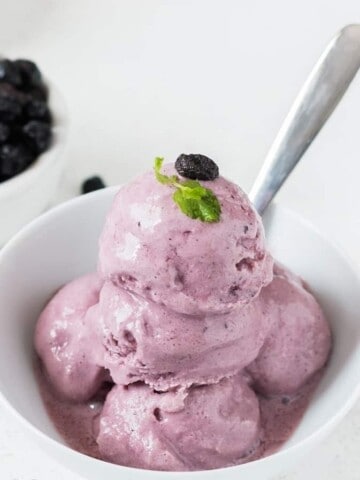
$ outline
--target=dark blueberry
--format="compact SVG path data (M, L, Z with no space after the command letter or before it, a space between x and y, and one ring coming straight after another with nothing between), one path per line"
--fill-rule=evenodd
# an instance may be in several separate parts
M4 123L0 123L0 143L4 143L9 137L10 133L10 129L9 126Z
M36 120L32 120L23 126L22 131L29 144L38 155L43 152L49 147L51 140L52 136L52 132L50 126L46 123Z
M0 180L6 180L20 173L26 169L35 159L35 155L26 145L22 144L5 144L0 147Z
M82 183L81 190L83 194L89 193L103 188L105 187L105 184L101 178L102 177L96 176L94 176L87 179Z
M26 90L31 88L40 86L42 83L42 78L41 73L37 66L34 62L27 60L22 59L18 59L13 62L13 66L17 71L19 76L20 76L22 87Z
M0 60L0 81L3 82L9 83L15 87L19 87L20 86L22 81L21 76L17 68L14 64L14 63L7 59L2 59L4 60Z
M17 119L21 116L24 104L27 96L17 90L11 85L7 83L0 83L0 121L11 122Z
M31 88L28 92L27 91L28 95L35 99L45 101L49 100L48 99L48 89L46 85L43 84L38 87Z
M31 97L24 109L24 115L29 119L36 119L41 120L46 123L51 123L51 115L48 107L45 101L32 98Z
M212 180L216 179L219 175L219 171L218 167L214 161L207 157L203 155L199 154L181 154L177 159L175 163L175 167L178 173L183 177L195 180Z

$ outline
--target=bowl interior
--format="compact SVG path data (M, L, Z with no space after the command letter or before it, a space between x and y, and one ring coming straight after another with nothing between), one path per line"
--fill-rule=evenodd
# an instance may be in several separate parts
M75 199L54 209L36 220L17 235L0 253L0 300L1 310L0 333L0 390L7 401L18 413L39 430L53 439L63 443L46 414L34 378L32 363L33 357L32 339L35 322L46 302L59 287L73 278L96 268L97 244L106 213L117 188L110 188ZM360 283L351 265L339 252L310 225L289 211L274 204L264 219L270 249L276 258L304 277L318 297L330 321L335 340L333 353L327 371L303 420L295 433L283 448L285 450L312 435L321 427L334 421L341 416L354 400L359 391L360 345Z

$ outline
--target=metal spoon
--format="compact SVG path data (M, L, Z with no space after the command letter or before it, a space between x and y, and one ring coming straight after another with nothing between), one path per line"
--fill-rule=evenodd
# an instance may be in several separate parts
M269 151L264 163L256 179L249 195L251 200L259 213L263 213L273 198L329 117L342 97L360 67L360 25L347 25L333 39L324 51L298 95Z

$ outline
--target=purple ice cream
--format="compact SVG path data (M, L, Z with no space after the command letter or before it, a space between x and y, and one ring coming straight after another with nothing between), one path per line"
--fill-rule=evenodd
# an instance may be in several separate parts
M108 214L100 240L99 261L99 273L120 287L180 313L193 314L224 313L247 304L257 296L262 287L272 280L272 259L266 250L263 228L260 218L241 189L236 185L220 177L213 181L204 182L218 197L222 209L220 221L212 224L194 220L183 214L173 200L173 191L156 181L153 172L148 172L120 189ZM168 175L175 173L172 165L167 165L165 171Z
M173 387L215 383L224 377L231 376L249 364L257 357L271 326L269 317L262 310L262 305L258 300L223 315L203 314L195 317L177 313L140 296L122 289L107 281L101 291L99 305L92 310L91 315L97 316L97 321L101 328L103 341L99 349L93 350L97 363L108 369L115 383L125 385L136 382L142 381L159 390L166 390Z
M258 446L260 431L260 419L259 404L256 396L241 375L236 375L228 379L223 379L215 385L194 386L184 391L156 393L141 383L128 387L116 386L107 397L100 419L100 431L97 439L100 451L107 460L115 463L160 470L197 470L220 467L239 463Z
M313 374L323 367L329 355L331 344L331 335L329 327L320 306L312 294L305 287L304 283L297 277L282 267L276 266L274 278L270 285L262 290L259 300L263 306L263 310L269 317L272 327L259 354L252 364L247 369L251 375L256 389L267 395L296 393L309 379Z
M41 390L50 415L70 445L85 453L122 465L157 470L196 470L218 468L250 461L273 452L286 440L299 422L328 358L331 346L330 330L321 308L308 288L301 279L273 261L266 247L261 220L240 188L221 177L201 183L215 194L221 205L221 216L219 222L207 223L187 217L173 200L173 190L155 179L153 172L149 172L120 189L107 216L99 247L98 275L83 277L62 288L47 305L38 322L35 335L35 347L46 375L39 377ZM174 167L169 165L163 170L169 175L174 174Z
M90 307L98 302L100 289L103 283L96 274L91 274L72 281L60 290L52 299L41 314L36 327L34 340L36 350L52 383L60 395L67 399L78 401L87 400L97 392L106 377L105 369L93 363L91 353L91 345L95 342L92 338L92 330L86 322L86 314Z

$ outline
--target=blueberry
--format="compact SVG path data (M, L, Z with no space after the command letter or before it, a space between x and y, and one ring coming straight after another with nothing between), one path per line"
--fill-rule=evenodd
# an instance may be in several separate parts
M41 73L36 64L32 61L20 59L13 62L3 58L0 62L0 182L8 179L24 170L35 160L36 156L44 151L49 147L52 137L51 124L52 120L50 111L47 105L48 90L43 81Z
M198 154L181 154L177 159L175 163L175 168L180 175L186 178L197 180L212 180L216 179L219 175L219 171L218 167L214 161L204 155Z
M30 99L25 107L24 111L24 115L29 119L37 119L41 120L46 123L51 123L51 115L48 107L45 101L32 98Z
M85 180L82 185L81 190L83 194L84 194L101 189L105 187L105 185L102 179L98 176L94 176Z
M10 133L10 129L8 125L4 123L0 122L0 143L4 143L9 137Z
M49 147L51 140L52 136L52 132L50 127L47 123L40 121L36 120L32 120L23 126L22 131L29 144L33 149L35 153L39 154L45 151Z
M38 87L36 87L32 88L27 91L28 94L31 98L39 100L46 101L48 100L48 89L46 85L43 84Z
M22 87L26 90L31 88L40 86L42 83L42 78L41 73L36 64L29 60L22 59L18 59L13 62L13 66L17 71L21 79L21 83Z
M14 63L7 59L2 59L4 60L0 60L0 81L3 82L9 83L14 86L17 87L21 86L22 81L20 73L14 64Z
M0 181L6 180L20 173L26 169L35 159L35 155L26 145L22 144L7 144L0 146Z
M27 96L17 90L11 85L7 83L0 83L0 121L9 122L13 121L21 116L24 104Z

